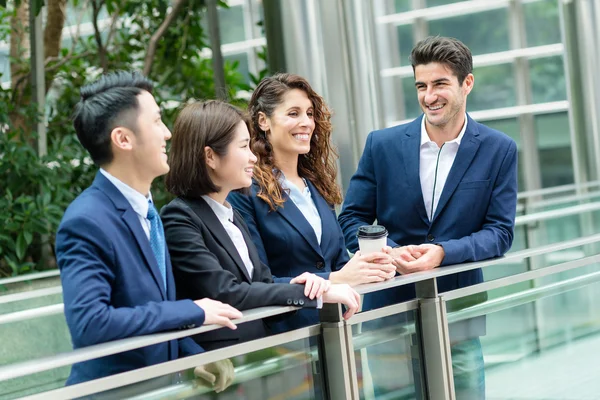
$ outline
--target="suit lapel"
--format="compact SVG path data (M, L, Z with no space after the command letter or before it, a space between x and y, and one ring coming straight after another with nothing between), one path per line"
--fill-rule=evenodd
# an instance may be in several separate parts
M138 216L122 193L100 172L98 172L94 181L94 185L102 191L111 199L117 210L123 211L121 217L132 233L146 261L147 266L164 299L167 299L162 277L156 260L151 248L149 240L143 229Z
M314 230L302 213L297 207L291 198L284 191L283 195L285 199L285 202L283 206L278 208L277 211L282 217L288 221L293 228L297 230L315 252L322 256L322 252L317 240Z
M417 213L424 222L429 224L429 220L425 209L420 179L420 154L421 132L421 121L423 117L421 117L412 122L407 129L405 138L398 143L401 145L400 151L404 162L405 172L404 177L408 182L410 189L407 193L402 194L398 193L398 196L408 197L412 197L410 202L414 204Z
M443 210L459 184L475 156L479 148L480 144L479 133L474 121L468 116L467 128L461 142L455 159L448 176L438 203L434 217L432 222L436 219Z
M247 270L234 244L218 218L205 200L200 198L192 200L186 199L185 201L190 204L198 216L204 223L213 235L214 237L232 258L239 269L248 282L252 282Z
M332 221L333 218L332 209L330 206L321 195L317 189L310 181L306 180L308 186L311 193L311 196L314 202L320 217L321 223L321 240L319 248L321 249L321 256L323 253L323 249L327 248L329 242L330 242L332 229L326 229L333 223L334 225L338 221ZM311 228L314 234L314 229Z
M233 223L241 232L248 249L250 259L252 263L254 268L253 275L250 281L261 281L262 277L263 265L258 254L256 247L254 244L250 235L247 231L246 227L242 225L243 218L234 209L234 214Z

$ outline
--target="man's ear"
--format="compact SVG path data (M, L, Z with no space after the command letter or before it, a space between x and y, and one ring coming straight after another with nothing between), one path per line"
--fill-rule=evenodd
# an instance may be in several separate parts
M116 147L117 149L125 151L132 151L135 140L133 132L129 129L121 126L112 129L110 136L112 145Z
M465 78L464 82L463 83L463 90L465 91L465 95L468 95L472 90L474 86L474 75L471 73L469 73Z
M214 170L217 169L218 165L218 157L212 148L206 145L204 149L206 162L209 167Z
M267 132L270 131L270 120L269 120L264 112L259 112L258 115L258 124L260 128L263 132Z

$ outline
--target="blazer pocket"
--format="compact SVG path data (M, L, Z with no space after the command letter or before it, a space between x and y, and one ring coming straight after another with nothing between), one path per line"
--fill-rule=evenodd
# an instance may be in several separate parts
M488 180L465 181L461 182L457 187L457 190L476 189L489 187L490 182L489 178Z

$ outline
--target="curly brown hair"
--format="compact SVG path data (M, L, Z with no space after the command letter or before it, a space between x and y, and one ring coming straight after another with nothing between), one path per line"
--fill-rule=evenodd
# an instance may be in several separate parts
M271 117L274 111L283 101L284 94L293 89L298 89L305 92L313 104L315 127L310 142L310 151L298 157L298 172L300 176L310 181L317 189L323 198L331 205L341 204L342 200L341 190L336 181L337 173L336 162L338 155L330 140L332 131L331 118L331 112L322 97L314 91L306 79L294 74L279 73L262 80L254 91L248 106L251 120L251 149L258 159L254 169L254 175L259 187L258 197L265 201L273 211L284 205L283 189L279 181L281 173L275 164L273 149L265 134L259 126L259 112L264 113L267 117Z

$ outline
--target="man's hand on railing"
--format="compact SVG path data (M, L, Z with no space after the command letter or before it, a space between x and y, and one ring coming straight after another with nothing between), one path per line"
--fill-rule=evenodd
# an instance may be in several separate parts
M216 393L220 393L229 387L233 381L235 374L234 367L229 359L224 359L194 368L194 375L199 379L202 384L207 384L214 389Z
M423 244L419 245L411 245L393 249L393 253L391 254L394 258L394 264L400 274L404 275L417 272L430 270L440 266L444 258L445 254L443 247L436 244Z
M332 284L327 292L324 293L323 300L326 303L339 303L343 304L347 307L347 311L343 315L344 319L349 319L358 311L360 304L360 295L347 284Z
M194 301L194 303L203 309L205 314L205 318L204 325L216 324L227 327L234 330L237 329L236 325L231 322L231 319L237 319L242 318L242 313L235 308L227 304L207 298L203 299Z

